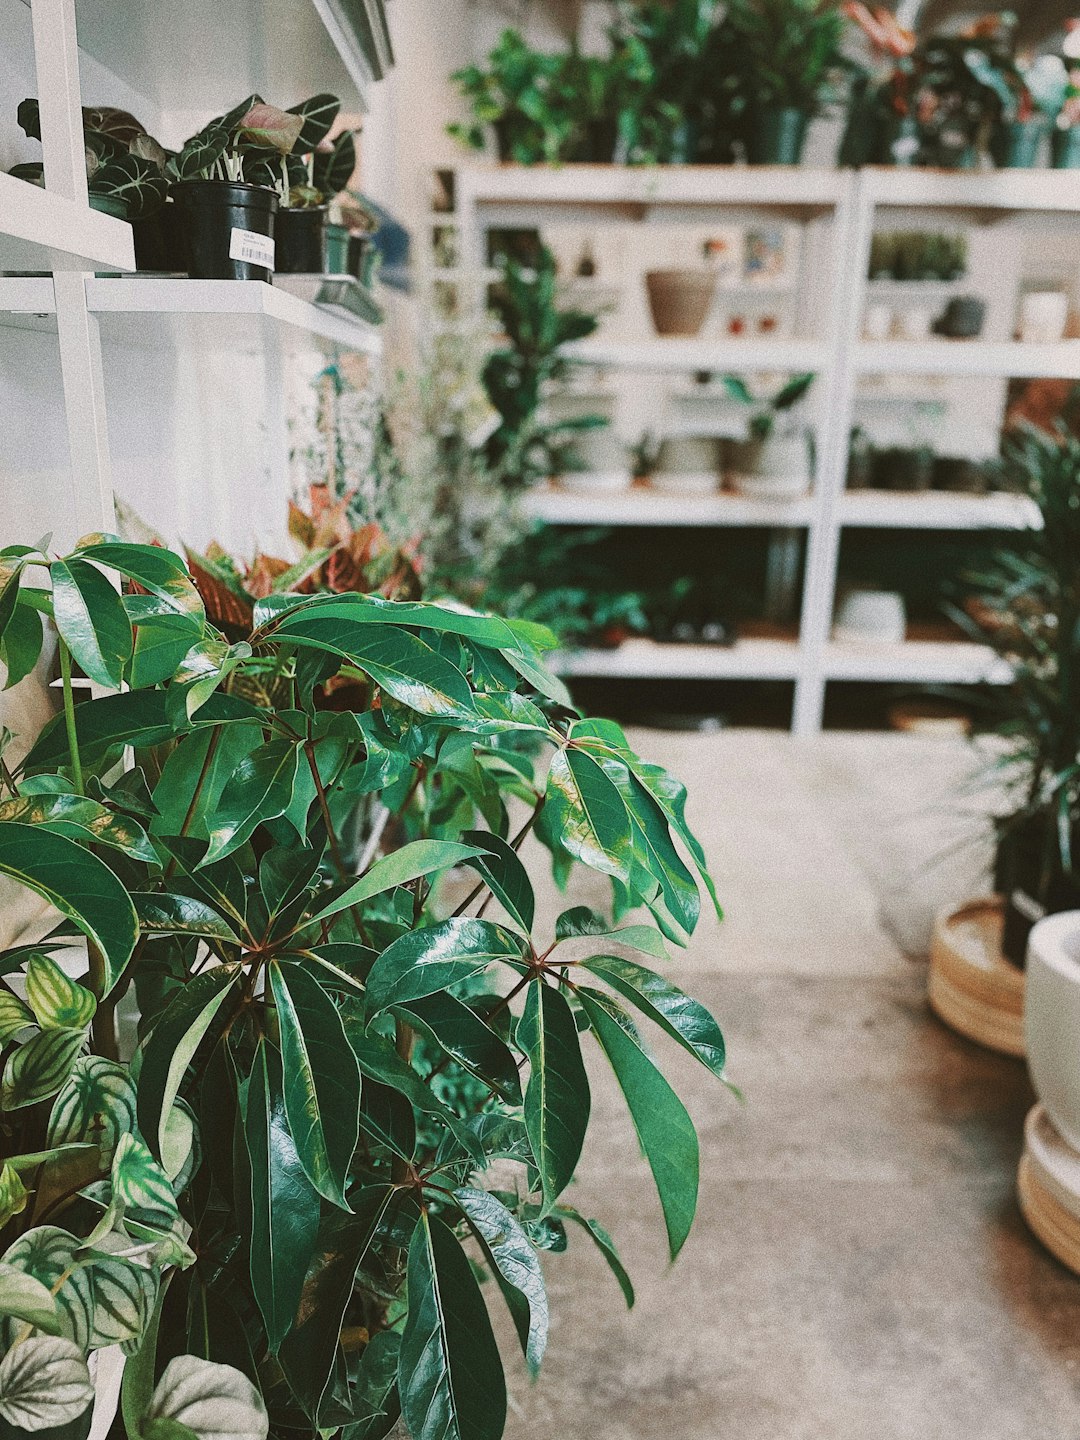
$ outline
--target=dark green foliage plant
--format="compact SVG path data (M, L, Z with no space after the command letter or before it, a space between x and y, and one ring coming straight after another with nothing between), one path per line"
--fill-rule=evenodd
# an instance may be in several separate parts
M108 197L123 204L128 220L146 219L156 213L164 201L169 186L164 172L168 154L133 115L117 107L82 107L88 191L91 196ZM20 103L17 113L18 122L27 137L41 141L39 102L28 97ZM44 167L40 161L14 167L11 173L37 184L44 184Z
M629 1303L634 1292L608 1235L566 1197L587 1134L590 1100L581 1047L595 1043L613 1067L656 1182L671 1255L679 1254L695 1214L700 1156L692 1121L645 1048L657 1028L722 1079L725 1044L714 1019L653 966L689 937L714 894L678 781L634 754L617 724L580 717L543 659L554 640L543 627L452 607L359 594L275 594L257 602L242 641L213 628L183 560L166 549L92 535L61 557L27 545L0 551L0 651L11 685L37 664L46 634L56 633L64 704L19 765L0 763L0 871L60 911L50 935L0 953L0 1419L10 1437L47 1430L65 1440L84 1440L93 1390L85 1357L119 1344L128 1356L120 1412L129 1440L184 1440L280 1434L379 1440L402 1418L412 1440L499 1440L507 1392L478 1273L508 1305L529 1368L540 1366L549 1322L540 1256L580 1230L598 1245ZM620 925L579 907L537 934L535 893L520 848L534 830L563 872L578 862L611 879L616 912L641 906L649 922ZM380 813L354 863L343 836L357 807ZM116 1017L138 1002L135 1054L122 1047ZM75 703L74 667L105 692ZM465 898L442 899L452 871ZM363 701L334 709L342 685Z
M830 102L838 98L836 81L845 64L841 48L846 23L841 7L832 0L735 0L728 9L731 43L737 50L746 85L748 102L752 108L791 108L812 116Z

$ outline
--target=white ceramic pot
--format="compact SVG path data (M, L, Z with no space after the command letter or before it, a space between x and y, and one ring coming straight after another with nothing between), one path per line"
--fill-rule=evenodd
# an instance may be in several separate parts
M676 495L696 495L713 493L719 486L719 441L714 437L687 435L666 438L660 445L655 466L650 477L651 486L660 492Z
M573 446L574 469L566 470L560 478L563 487L576 493L589 494L608 494L619 493L629 488L632 482L626 446L611 427L602 427L582 433Z
M837 641L864 644L901 644L906 637L906 612L903 596L896 592L855 589L846 594L838 609L833 634Z
M929 337L936 313L930 308L919 306L912 306L898 310L894 316L894 328L897 338L912 341L922 340Z
M1025 1011L1025 1030L1028 1061L1033 1085L1057 1131L1072 1148L1080 1153L1080 910L1054 914L1039 921L1030 932L1027 955Z
M887 305L879 303L874 303L867 306L865 313L863 325L863 339L872 342L881 342L888 339L892 325L893 315L892 309Z
M1068 320L1069 298L1065 292L1031 292L1022 297L1020 309L1020 338L1022 342L1051 344L1060 341L1064 336Z
M748 498L786 500L799 498L808 492L812 480L808 439L804 430L788 434L773 434L763 441L751 440L733 446L734 483L738 491Z

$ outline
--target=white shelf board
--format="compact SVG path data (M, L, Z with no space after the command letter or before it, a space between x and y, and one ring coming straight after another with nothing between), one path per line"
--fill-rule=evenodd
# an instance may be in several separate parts
M650 371L749 371L820 372L829 366L830 352L826 345L813 341L711 338L656 337L648 340L629 341L590 339L565 345L562 352L567 358L582 363Z
M725 493L701 496L678 496L662 493L645 485L637 485L623 493L591 495L576 493L551 485L534 490L525 499L524 508L527 515L551 524L576 525L663 526L730 526L801 527L810 524L811 502L808 498L791 501L762 501Z
M131 227L124 221L94 210L36 185L0 172L0 271L90 270L104 267L133 271L135 262Z
M852 182L850 172L832 169L776 166L670 166L666 167L569 164L554 166L499 165L461 166L457 172L460 194L479 204L686 206L725 207L738 205L767 208L800 209L815 212L835 207L847 196Z
M321 307L262 281L194 280L186 278L110 277L87 280L87 297L90 310L109 319L125 339L148 340L145 316L173 317L174 323L195 328L196 337L211 342L221 339L243 343L243 326L249 327L249 340L259 340L258 326L278 327L286 338L296 340L309 337L357 351L376 354L381 345L378 327L349 317L337 308Z
M868 644L833 641L826 647L823 671L827 680L870 681L893 683L929 683L948 684L1009 683L1012 671L990 648L969 642L910 640L896 644Z
M613 649L590 649L558 651L551 660L558 673L567 676L692 679L796 679L800 668L799 646L793 641L762 639L741 640L732 646L661 643L647 639L632 639Z
M261 0L254 6L247 0L143 0L130 4L117 4L115 0L75 0L79 46L161 110L220 113L254 91L277 105L288 106L327 90L343 98L346 110L357 108L366 85L390 63L385 44L377 43L375 66L365 51L365 38L373 33L367 0Z
M972 212L1059 211L1080 212L1080 190L1075 173L1067 170L1037 170L1005 169L978 173L924 168L870 167L860 171L864 198L875 205L946 209Z
M909 374L946 377L1063 378L1080 379L1080 340L1072 339L1050 344L1027 344L1019 342L992 342L976 340L936 340L861 342L856 346L854 361L856 372L863 374Z
M845 494L840 500L838 512L840 525L852 527L894 529L959 530L1018 530L1040 527L1040 515L1034 503L1028 497L1001 493L978 495L933 491L914 493L895 493L871 490L857 490Z

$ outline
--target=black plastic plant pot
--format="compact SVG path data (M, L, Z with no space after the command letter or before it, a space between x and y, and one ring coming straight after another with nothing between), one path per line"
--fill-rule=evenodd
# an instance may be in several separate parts
M350 274L349 253L350 232L346 226L327 222L325 229L325 252L326 274Z
M128 207L124 200L118 196L107 194L98 194L91 192L88 197L90 208L100 213L124 220L128 219Z
M749 158L752 163L796 165L800 163L807 132L809 118L805 111L792 107L761 107L755 114L749 136Z
M933 476L933 457L931 452L922 449L888 448L876 452L874 464L874 481L875 487L893 491L906 492L924 491L930 488Z
M1075 877L1064 872L1061 864L1055 812L1034 814L1006 832L999 843L994 885L1004 899L1004 922L1002 938L1002 952L1006 959L1021 968L1025 965L1028 940L1035 923L1044 916L1080 907L1080 884Z
M1065 169L1080 168L1080 125L1075 125L1064 129L1054 128L1051 138L1051 153L1053 168Z
M1047 120L1041 118L1019 121L1001 122L993 131L990 144L991 155L998 168L1034 168L1038 165L1041 145L1048 128Z
M275 268L275 220L278 204L277 194L269 188L214 180L182 181L173 187L173 199L178 208L183 244L184 268L193 279L229 279L270 281Z
M167 200L153 215L132 221L136 266L139 271L172 273L185 272L186 262L183 227L179 207L171 200Z
M283 208L278 211L275 226L276 254L276 270L280 273L324 274L327 268L325 231L327 211L325 206L303 208Z
M937 456L933 463L933 483L935 489L956 493L973 494L985 494L989 487L989 478L985 468L974 461L961 457Z

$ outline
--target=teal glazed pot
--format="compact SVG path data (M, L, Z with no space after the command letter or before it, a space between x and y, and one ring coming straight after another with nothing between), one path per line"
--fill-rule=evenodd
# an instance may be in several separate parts
M1021 121L1001 122L992 133L990 148L993 160L999 168L1016 168L1029 169L1038 167L1043 138L1049 129L1048 123L1043 117Z
M808 114L796 107L760 107L756 112L749 138L749 157L752 163L798 165L801 160L809 122Z
M1075 125L1064 129L1056 128L1051 133L1051 154L1053 167L1060 169L1080 168L1080 125Z

